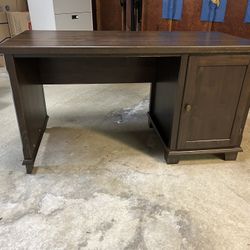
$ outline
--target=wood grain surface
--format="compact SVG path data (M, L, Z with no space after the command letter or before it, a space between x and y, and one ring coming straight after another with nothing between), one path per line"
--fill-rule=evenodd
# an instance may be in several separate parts
M0 53L11 54L51 54L90 55L119 55L126 54L126 56L133 55L155 55L191 53L250 53L250 40L240 38L217 32L146 32L94 31L96 32L88 31L25 31L25 32L7 41L0 46Z

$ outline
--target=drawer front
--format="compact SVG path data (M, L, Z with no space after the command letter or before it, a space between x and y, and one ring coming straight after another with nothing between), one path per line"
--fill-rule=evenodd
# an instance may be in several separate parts
M72 14L64 14L56 15L55 20L56 18L56 29L59 30L93 30L92 13L74 13Z
M84 12L92 12L92 7L91 0L54 0L54 8L55 14L61 14L79 12L77 13Z
M0 24L0 42L1 42L7 38L10 38L10 34L8 24Z

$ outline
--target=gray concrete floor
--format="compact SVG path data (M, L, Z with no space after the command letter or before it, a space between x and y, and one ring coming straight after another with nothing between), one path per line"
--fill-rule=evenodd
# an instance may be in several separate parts
M209 156L184 158L179 165L166 165L163 158L162 146L154 132L147 127L147 119L149 84L49 86L45 88L48 112L50 116L48 127L38 154L35 175L25 175L25 169L21 166L22 154L20 141L7 72L2 69L0 73L0 243L0 249L130 249L238 249L250 249L250 119L248 119L243 142L244 153L240 154L236 162L226 162L214 156Z

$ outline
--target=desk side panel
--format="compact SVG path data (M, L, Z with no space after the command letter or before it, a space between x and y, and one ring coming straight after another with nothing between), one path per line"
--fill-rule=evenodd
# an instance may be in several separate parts
M45 103L43 86L40 81L40 78L38 64L36 59L22 59L22 60L13 58L13 56L9 55L6 58L6 64L10 77L14 101L19 127L23 147L24 161L25 164L34 164L35 159L40 143L43 134L46 127L48 117Z
M150 116L153 120L156 127L160 134L165 146L170 149L174 149L176 148L178 132L179 125L180 113L182 103L185 80L188 60L188 56L187 55L179 57L159 58L157 64L156 81L152 83L151 94Z

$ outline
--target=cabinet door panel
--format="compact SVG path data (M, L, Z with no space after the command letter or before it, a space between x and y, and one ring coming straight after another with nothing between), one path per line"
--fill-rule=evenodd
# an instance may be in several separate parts
M234 143L239 131L235 131L235 125L237 122L235 119L249 62L249 58L245 56L194 56L190 58L182 110L178 142L178 149L204 149L226 147L236 146Z

